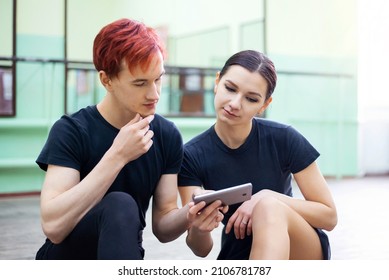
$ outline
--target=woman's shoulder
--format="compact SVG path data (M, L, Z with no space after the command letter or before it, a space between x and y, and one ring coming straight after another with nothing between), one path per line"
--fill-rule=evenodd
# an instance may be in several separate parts
M214 126L212 126L199 134L195 136L186 143L185 146L187 148L195 148L201 146L207 146L212 139L213 136L215 132L214 131Z
M288 129L292 126L291 125L279 122L276 121L263 118L257 118L254 118L254 122L258 125L256 126L262 127L266 129Z
M259 134L267 138L267 137L271 137L271 138L280 140L300 138L304 136L296 129L290 124L283 123L272 120L261 118L255 118L255 124L256 122L258 128Z

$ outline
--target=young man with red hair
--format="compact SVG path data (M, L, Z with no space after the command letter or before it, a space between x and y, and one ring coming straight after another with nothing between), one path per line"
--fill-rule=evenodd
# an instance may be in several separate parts
M142 232L145 226L145 216L152 196L152 226L154 234L162 242L168 242L176 239L192 225L188 222L188 206L177 208L177 177L183 156L182 137L174 124L155 113L161 90L161 79L164 73L164 49L159 38L154 30L137 21L126 19L121 19L105 26L95 38L93 49L93 60L101 82L107 92L105 97L96 105L87 107L69 116L65 115L55 123L36 162L46 173L41 193L41 215L42 227L47 239L36 255L36 259L143 259ZM219 202L215 202L205 222L218 226L223 216L218 210ZM203 205L198 205L198 212Z

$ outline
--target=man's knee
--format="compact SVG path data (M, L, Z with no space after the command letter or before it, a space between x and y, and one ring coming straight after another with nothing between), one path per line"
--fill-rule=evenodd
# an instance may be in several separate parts
M111 192L104 197L102 201L103 211L104 215L106 215L108 219L128 220L129 219L133 222L139 221L139 210L138 206L136 202L131 195L123 192Z

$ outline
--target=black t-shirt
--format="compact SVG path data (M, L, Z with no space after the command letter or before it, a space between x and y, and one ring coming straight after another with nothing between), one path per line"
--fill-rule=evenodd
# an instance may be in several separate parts
M64 115L54 124L50 132L46 143L36 161L40 168L46 171L49 164L73 168L80 172L80 179L85 178L101 159L105 153L110 147L119 130L108 123L101 115L95 106L89 106L69 116ZM170 121L156 114L149 128L154 132L153 143L149 151L133 161L125 165L107 192L118 191L129 193L139 205L142 224L145 226L145 214L148 208L150 200L162 174L177 174L180 168L183 153L182 138L176 126Z
M232 149L226 146L217 135L213 126L184 145L184 157L178 181L178 186L201 186L205 189L217 190L249 182L253 184L253 194L263 189L269 189L292 197L292 175L306 168L320 156L317 150L297 131L293 127L272 121L259 118L254 118L252 130L244 143L238 149ZM221 251L218 259L247 259L251 248L251 238L247 237L242 240L237 240L232 231L227 236L223 231ZM223 221L224 225L241 204L231 205Z

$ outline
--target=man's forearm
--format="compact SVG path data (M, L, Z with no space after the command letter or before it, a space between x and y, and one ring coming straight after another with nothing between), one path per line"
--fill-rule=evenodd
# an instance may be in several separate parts
M186 205L181 208L177 208L164 215L158 222L153 222L153 232L160 242L166 243L174 240L181 236L189 227L189 223L187 218L188 206Z

